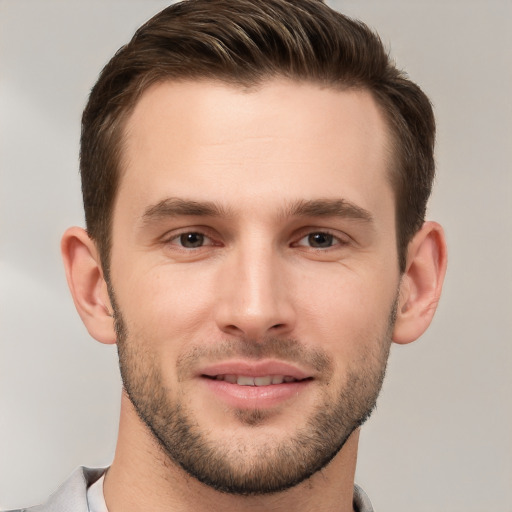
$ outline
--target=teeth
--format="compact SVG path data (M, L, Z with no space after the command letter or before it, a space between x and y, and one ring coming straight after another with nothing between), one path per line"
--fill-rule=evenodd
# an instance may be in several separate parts
M272 377L270 376L267 376L263 377L258 377L254 378L254 385L259 386L267 386L271 384L272 382Z
M277 384L288 383L298 381L293 377L289 376L277 375L273 375L258 377L243 376L231 375L217 375L214 380L222 380L230 383L239 385L244 386L267 386L273 384Z
M247 386L254 386L255 384L254 380L256 380L252 377L240 376L237 379L237 383L238 385Z

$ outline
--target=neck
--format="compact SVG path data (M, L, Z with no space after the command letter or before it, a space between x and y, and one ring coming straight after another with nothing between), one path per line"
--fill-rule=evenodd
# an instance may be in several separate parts
M127 397L123 393L118 441L114 460L105 478L104 489L105 499L109 512L141 512L145 510L183 512L233 512L246 511L257 512L271 510L277 512L293 510L297 512L352 512L353 489L359 431L355 431L329 465L299 485L282 492L259 496L242 496L226 494L215 490L198 481L172 462L158 445L149 429L139 419Z

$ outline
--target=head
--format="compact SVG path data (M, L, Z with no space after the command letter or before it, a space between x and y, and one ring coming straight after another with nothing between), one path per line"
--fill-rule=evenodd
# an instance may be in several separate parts
M315 0L265 1L192 0L169 7L144 25L106 66L93 90L83 117L81 167L88 234L76 227L65 234L62 250L75 303L90 333L101 342L118 344L128 419L140 422L173 464L215 489L238 494L276 493L302 482L354 446L354 434L373 409L383 380L391 340L404 344L417 338L430 323L440 291L446 262L441 227L423 220L433 175L434 122L428 98L391 64L377 36L360 23L348 19Z
M377 35L361 22L352 20L333 10L318 0L277 0L265 1L194 0L176 4L165 9L141 27L129 43L120 49L103 70L91 93L82 121L81 160L82 191L88 232L98 245L105 273L108 279L112 215L117 189L122 176L122 160L125 123L141 95L153 84L164 81L213 80L245 88L254 88L272 78L281 77L337 90L366 90L372 95L384 115L390 134L388 177L395 195L398 264L401 272L405 270L407 245L423 223L434 176L434 158L435 122L430 102L420 88L395 67Z

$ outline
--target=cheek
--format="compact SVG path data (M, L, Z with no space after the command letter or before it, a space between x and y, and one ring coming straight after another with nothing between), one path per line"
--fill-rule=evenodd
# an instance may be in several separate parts
M117 303L124 317L130 336L142 337L146 343L169 345L169 341L174 341L182 336L189 340L192 336L197 337L204 321L208 316L214 293L210 284L204 273L185 271L165 265L138 271L133 264L130 273L123 274L130 277L116 281L115 288ZM123 275L122 271L117 275Z
M385 277L380 279L375 276L340 268L337 272L330 269L325 271L325 276L317 273L313 282L307 283L298 295L302 297L301 304L302 328L307 329L314 326L315 332L308 335L317 339L326 349L335 353L349 361L359 358L362 352L372 349L373 345L381 343L388 333L390 319L398 288L398 278Z

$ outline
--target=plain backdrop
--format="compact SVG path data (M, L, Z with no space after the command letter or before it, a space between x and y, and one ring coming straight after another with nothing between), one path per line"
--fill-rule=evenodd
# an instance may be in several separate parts
M512 97L512 2L503 0L333 1L329 4L377 29L396 60L432 99L438 119L438 177L428 216L444 224L449 244L449 269L439 311L428 333L413 345L393 348L387 377L377 410L362 431L357 479L371 497L377 512L460 512L512 511ZM79 119L88 94L102 66L131 35L136 27L167 4L161 0L87 1L0 0L0 509L42 502L77 465L109 465L115 445L120 393L115 347L103 346L89 338L76 313L66 285L59 254L59 239L66 226L83 223L78 168Z

